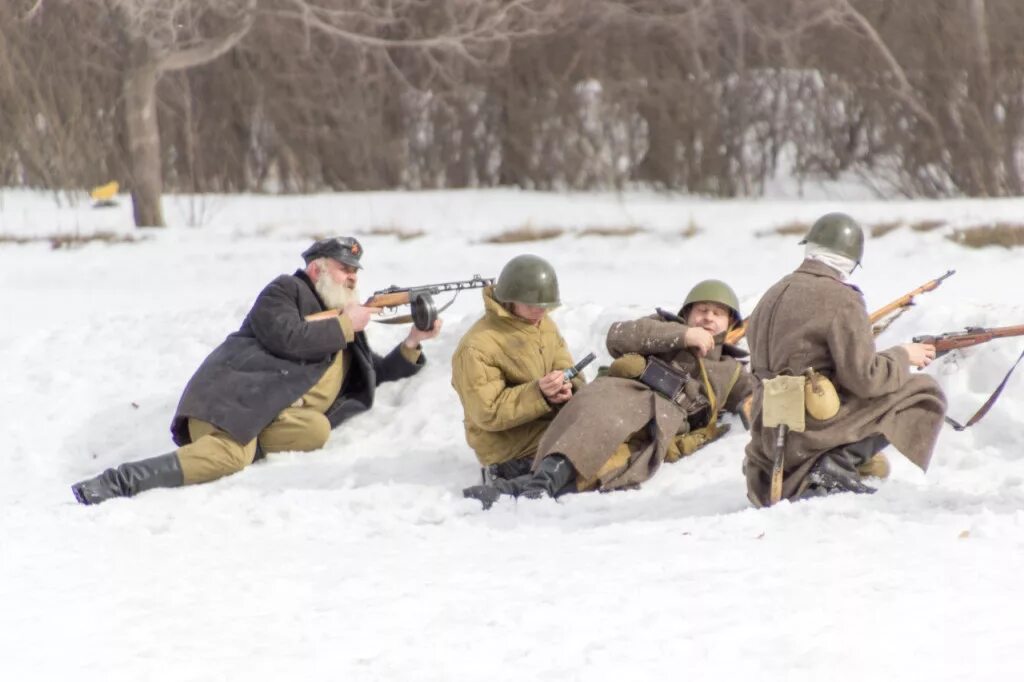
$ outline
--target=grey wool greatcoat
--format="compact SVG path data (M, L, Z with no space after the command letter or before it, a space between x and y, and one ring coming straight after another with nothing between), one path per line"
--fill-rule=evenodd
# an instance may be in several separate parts
M662 464L673 438L707 424L709 416L708 397L696 355L682 345L687 326L656 316L616 323L609 330L606 342L610 354L616 359L627 353L658 357L688 374L683 398L677 404L637 380L610 376L600 377L582 388L558 413L539 442L534 469L545 456L558 453L568 458L577 472L578 480L593 483L599 490L611 490L635 486L651 478ZM719 409L734 411L751 390L751 377L734 357L723 355L722 335L716 337L716 345L703 361ZM620 445L628 442L629 460L607 467Z
M383 358L371 350L363 333L357 331L353 342L347 343L341 327L334 319L307 323L305 316L327 309L305 272L300 270L293 275L280 275L262 290L238 331L230 335L206 358L186 386L171 426L173 440L180 446L191 442L187 422L190 417L212 423L243 445L251 441L285 409L305 394L320 379L340 350L352 351L352 361L338 396L325 414L333 429L351 416L369 409L373 403L375 388L380 383L408 377L418 372L426 360L422 354L415 365L403 357L398 346Z
M921 469L926 471L945 413L945 397L937 383L928 375L911 373L908 354L899 346L877 353L861 290L842 282L834 269L814 260L805 260L796 271L782 279L767 291L749 318L747 338L751 354L751 370L756 378L767 379L782 374L800 375L809 367L827 376L836 387L842 405L836 417L821 421L806 415L806 432L789 432L785 446L783 498L796 498L806 487L806 477L816 460L826 451L879 434ZM776 429L762 427L761 413L762 389L760 382L755 385L752 426L744 464L750 501L759 507L768 504Z

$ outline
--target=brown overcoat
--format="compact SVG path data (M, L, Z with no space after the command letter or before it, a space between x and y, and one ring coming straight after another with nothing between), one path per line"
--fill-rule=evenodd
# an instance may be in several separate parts
M567 456L576 470L579 480L592 483L601 490L611 490L638 485L652 477L663 462L672 439L677 435L707 424L710 402L697 358L682 342L687 326L655 316L614 324L609 329L606 343L610 354L616 358L628 353L658 357L688 374L684 398L677 404L636 380L616 377L600 377L580 390L561 410L541 438L534 464L535 470L543 457L557 453ZM718 409L735 410L751 390L751 377L734 357L723 355L722 335L716 338L717 344L703 361ZM629 459L610 469L607 465L620 445L628 442Z
M795 498L805 489L808 471L823 453L879 433L922 470L926 470L945 414L945 398L938 384L928 375L911 373L907 351L898 346L877 353L862 294L856 287L843 283L833 269L817 261L805 260L796 271L782 279L767 291L749 318L747 339L751 354L751 371L757 379L767 379L782 374L801 375L810 366L833 381L842 403L838 415L822 422L806 415L806 432L789 432L785 448L783 498ZM755 382L751 439L747 446L744 467L751 502L758 506L767 505L776 429L762 427L761 415L762 385Z

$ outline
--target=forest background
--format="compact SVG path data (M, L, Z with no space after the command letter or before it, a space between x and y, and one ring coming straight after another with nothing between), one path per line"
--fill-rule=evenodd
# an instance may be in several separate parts
M362 190L511 187L547 190L614 190L642 187L721 197L759 196L777 173L803 181L855 176L883 197L998 197L1024 194L1024 4L1016 0L225 0L14 0L0 7L0 185L70 192L116 180L132 193L136 225L162 225L161 193L310 192Z

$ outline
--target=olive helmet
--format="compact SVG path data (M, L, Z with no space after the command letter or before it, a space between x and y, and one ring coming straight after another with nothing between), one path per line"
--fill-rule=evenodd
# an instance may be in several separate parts
M860 225L850 216L844 213L835 212L823 215L814 223L800 244L813 243L853 260L857 265L861 264L864 248L864 233Z
M494 291L495 299L503 303L517 303L546 308L554 308L560 305L559 287L555 271L550 263L536 255L526 254L515 257L509 261L500 272Z
M680 317L686 318L692 305L701 302L713 302L724 306L729 309L733 325L740 323L742 319L738 299L733 289L727 284L721 280L709 279L697 283L688 293L679 313Z

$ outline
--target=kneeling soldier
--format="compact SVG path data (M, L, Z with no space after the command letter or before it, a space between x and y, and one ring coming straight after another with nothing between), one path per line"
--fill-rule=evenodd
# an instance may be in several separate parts
M877 353L861 290L845 281L862 259L864 239L861 227L849 215L834 213L823 216L814 224L801 244L807 244L803 263L766 292L749 319L747 338L751 354L751 372L760 379L771 381L779 377L808 377L806 394L809 398L816 386L838 399L817 407L808 399L804 431L793 431L779 440L777 430L785 426L765 427L762 408L765 391L760 381L755 390L752 412L754 416L744 464L749 500L758 507L776 502L771 493L774 463L776 497L793 500L839 492L874 493L862 480L872 475L887 476L889 466L881 450L890 443L922 469L927 468L943 420L946 399L936 381L927 375L911 375L911 367L925 367L935 356L934 346L912 342Z

